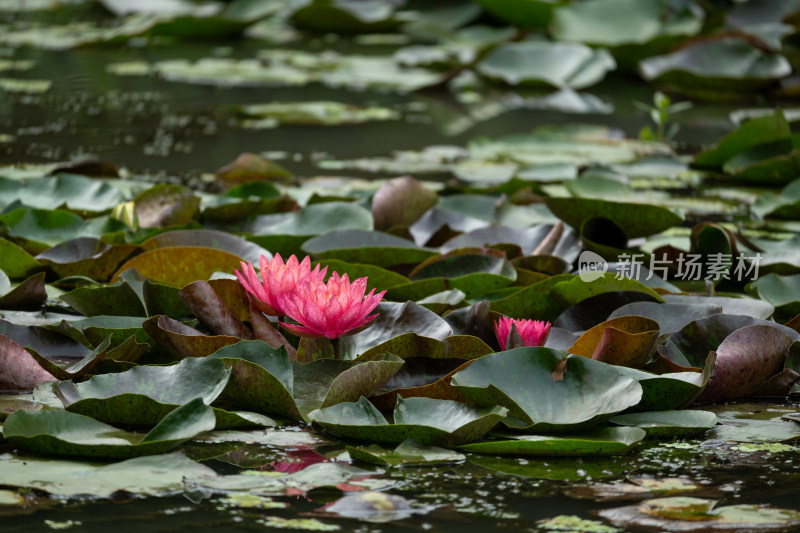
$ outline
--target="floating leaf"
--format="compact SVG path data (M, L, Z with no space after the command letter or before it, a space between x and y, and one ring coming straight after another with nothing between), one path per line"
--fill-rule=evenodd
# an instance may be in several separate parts
M56 380L53 376L42 368L24 348L6 336L0 334L0 386L7 390L32 390L38 383Z
M452 380L452 385L471 400L479 405L500 404L509 409L510 416L503 421L507 426L535 431L572 431L593 426L612 415L635 405L642 399L642 388L632 379L617 372L613 366L580 356L565 356L564 352L542 347L526 347L484 356L456 374ZM561 379L555 381L554 372L558 364L565 360L567 367Z
M583 89L601 81L607 72L616 68L616 63L606 49L593 49L581 44L573 43L538 41L524 41L503 44L493 50L477 64L476 69L486 77L500 80L511 85L532 84L544 85L557 88Z
M180 288L194 281L209 279L213 273L219 271L232 274L234 269L240 268L241 258L229 252L201 246L178 246L174 247L159 248L145 252L124 263L117 271L111 281L115 282L125 270L135 269L150 280L170 286Z
M146 496L170 493L183 490L184 480L210 479L217 477L213 470L189 459L180 452L132 459L107 465L98 465L94 463L28 457L20 458L7 454L0 456L0 474L5 485L35 489L58 496L84 498L87 494L96 497L107 498L120 491ZM38 471L34 480L31 476L31 469Z
M648 236L661 232L680 223L684 220L683 215L669 208L658 205L641 202L621 202L602 199L580 198L554 198L550 197L545 199L546 206L559 218L574 228L579 230L585 221L596 218L601 218L609 220L622 229L628 239Z
M375 229L383 231L395 226L410 226L429 209L437 203L438 197L435 192L428 188L412 177L402 177L389 180L373 195L372 204L372 211Z
M491 429L508 412L504 407L478 408L457 402L424 398L399 399L394 411L394 424L390 424L370 402L363 397L354 403L343 403L310 412L309 418L329 431L346 437L381 443L398 444L410 437L421 444L444 445L458 445L478 439Z
M174 230L158 234L143 242L140 246L147 251L162 248L181 246L204 247L225 251L252 263L258 266L261 255L271 260L272 254L265 249L240 237L222 231L208 230Z
M717 501L697 498L677 496L643 501L637 505L598 511L599 516L617 526L628 528L638 528L644 525L664 531L677 530L691 532L695 531L751 529L757 529L761 531L783 531L800 525L800 513L787 509L780 509L763 505L745 504L716 507Z
M147 435L129 433L82 415L59 410L19 411L8 417L3 426L4 437L22 449L46 454L120 459L162 453L203 432L214 428L215 420L212 410L198 397L168 413Z
M0 309L9 309L41 306L47 298L47 294L45 288L45 273L34 274L12 289L10 281L4 272L0 268Z
M567 351L573 354L580 355L611 364L636 368L643 366L649 359L659 335L658 323L648 318L637 316L625 316L606 321L585 332Z
M177 407L195 398L201 398L208 405L219 396L228 382L230 374L219 361L203 358L189 358L171 366L139 366L120 373L99 375L80 383L65 381L55 385L54 390L68 411L85 415L110 424L138 426L154 426Z
M73 276L85 276L98 281L107 281L117 269L121 263L140 250L138 246L121 244L106 244L98 239L89 237L79 237L59 244L37 255L36 259L56 273L61 278Z
M647 80L667 86L671 89L706 98L714 96L740 97L735 93L743 91L756 91L768 86L791 73L791 66L783 56L760 49L741 37L732 36L715 39L698 40L668 55L651 57L641 62L639 67L643 77Z
M700 434L717 425L718 419L715 414L707 411L691 410L682 410L678 411L663 411L645 412L617 415L609 419L609 423L625 426L632 426L642 428L647 432L648 436L684 436Z
M450 450L434 446L422 445L412 439L408 439L393 449L386 449L376 445L372 445L365 447L347 446L347 451L353 460L385 466L410 465L434 465L464 462L465 458L463 454Z
M361 263L375 265L385 268L400 264L406 264L417 263L435 255L437 251L416 246L414 242L382 232L359 230L337 230L309 239L303 243L302 249L317 259L336 259L352 263Z
M495 434L492 440L463 445L458 448L464 451L479 453L496 454L505 454L525 456L575 456L620 455L628 452L646 436L644 430L630 431L637 428L596 428L588 432L571 434L563 437L521 434Z

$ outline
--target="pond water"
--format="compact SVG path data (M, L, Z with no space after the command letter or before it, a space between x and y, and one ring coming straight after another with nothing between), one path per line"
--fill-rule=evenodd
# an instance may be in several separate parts
M151 75L117 75L112 65L200 58L250 58L265 50L341 51L371 55L392 51L394 46L360 44L346 37L316 36L281 45L255 39L147 43L143 41L124 46L97 46L56 50L0 45L0 58L34 62L30 68L14 73L15 78L53 82L46 92L0 92L0 165L61 162L91 157L106 160L128 171L131 177L160 182L178 181L203 187L209 183L199 178L234 160L242 152L261 153L287 167L298 177L333 175L386 178L395 175L339 169L329 161L386 156L397 150L420 150L433 145L465 146L471 139L521 133L548 124L588 123L610 126L631 139L651 121L633 102L651 103L653 88L632 75L613 73L586 92L596 98L593 108L562 110L496 106L468 107L449 90L435 87L403 94L370 90L357 91L314 83L297 86L231 87L178 82ZM440 466L378 467L356 462L368 484L315 488L303 494L278 494L260 508L224 499L212 490L174 488L158 498L119 494L110 499L77 498L62 502L49 501L31 489L26 507L0 505L3 532L67 529L75 531L255 531L269 527L373 532L428 531L625 531L596 523L567 526L539 523L564 514L597 521L596 512L632 504L646 496L629 487L615 498L579 497L575 487L629 482L632 477L684 478L701 485L696 491L677 491L724 500L724 504L767 504L799 511L800 453L796 447L779 442L800 438L800 431L787 438L781 416L800 411L798 402L773 402L714 406L726 428L743 428L740 435L715 429L697 435L644 441L627 455L607 458L520 458L473 454ZM187 455L226 475L254 469L271 471L279 464L351 463L343 444L332 440L320 444L290 437L311 430L305 426L253 431L250 437L259 442L265 434L290 435L279 444L193 443L184 448ZM399 112L400 120L336 126L288 125L258 129L243 128L238 107L274 101L324 101L386 107ZM735 128L728 115L743 104L705 102L670 119L681 126L674 140L679 152L694 153ZM414 512L405 517L398 502L361 520L338 516L322 507L372 486L406 499ZM68 23L69 10L46 14L0 13L0 24ZM772 105L776 102L757 98L746 106ZM747 445L759 431L767 444ZM0 444L0 454L15 451L8 443ZM435 173L424 177L438 181L448 177ZM300 518L309 522L284 522Z

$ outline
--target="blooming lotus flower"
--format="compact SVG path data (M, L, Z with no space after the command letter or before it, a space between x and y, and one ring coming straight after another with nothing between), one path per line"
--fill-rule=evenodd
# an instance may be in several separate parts
M353 334L366 328L378 314L370 314L378 304L386 291L375 294L374 288L365 296L367 278L360 278L351 283L346 273L341 277L335 271L326 283L315 277L309 276L302 283L298 283L293 291L282 294L279 298L279 304L286 314L299 324L280 323L286 328L301 337L334 339L346 334Z
M502 351L506 349L507 341L512 325L516 325L517 330L521 336L524 346L540 346L544 345L550 330L551 326L550 322L521 319L514 319L504 316L495 323L495 332Z
M242 272L235 270L235 274L259 310L267 315L280 316L286 314L280 303L280 296L293 290L297 284L311 278L322 283L327 271L327 267L320 270L319 264L312 272L310 268L310 257L306 256L301 263L296 258L293 254L285 264L279 253L271 260L262 255L260 259L260 268L263 281L259 279L251 263L241 262Z

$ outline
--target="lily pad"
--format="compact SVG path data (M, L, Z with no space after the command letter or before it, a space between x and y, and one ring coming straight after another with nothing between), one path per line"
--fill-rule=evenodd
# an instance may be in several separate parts
M400 118L400 114L392 109L384 107L363 107L332 101L310 101L306 102L274 102L259 104L250 104L241 107L236 110L244 116L260 119L271 119L280 124L330 126L348 124L357 124L374 121L385 121L396 120Z
M120 459L162 453L190 439L200 433L215 428L215 418L212 410L198 397L170 412L146 435L129 433L82 415L59 410L19 411L10 415L3 425L3 436L16 446L29 451L46 454Z
M710 378L713 367L714 358L710 357L702 372L676 372L657 374L625 367L616 367L619 372L638 381L643 391L641 402L629 410L636 411L649 411L679 409L689 406L702 392Z
M9 309L41 306L47 298L45 286L45 273L34 274L12 289L11 284L9 279L4 272L0 268L0 309Z
M181 453L172 453L131 459L107 465L71 460L60 460L49 458L26 457L22 458L7 454L0 456L0 474L5 485L40 490L53 495L72 498L89 496L107 498L120 491L146 496L170 493L183 490L184 479L193 480L210 479L218 476L212 469L189 459ZM31 468L38 472L34 480L31 476Z
M511 85L531 84L544 85L557 88L583 89L601 81L607 72L616 68L616 63L610 53L604 49L593 49L581 44L573 43L538 41L523 41L501 45L493 50L477 64L476 69L483 75L493 79L498 79Z
M660 205L641 202L622 202L603 199L581 198L559 198L549 197L544 199L548 208L559 218L579 231L584 222L590 219L601 218L609 220L622 230L628 239L647 236L659 233L682 222L684 218L682 214L671 209Z
M223 231L207 230L175 230L158 234L143 242L140 246L147 251L162 248L186 246L192 247L196 246L211 248L228 252L255 265L259 264L260 257L264 256L268 259L272 259L272 254L263 248L242 238Z
M465 456L455 451L428 445L422 445L413 440L408 439L393 449L388 449L375 445L365 447L347 446L347 450L351 458L356 461L385 466L396 466L400 465L407 466L461 463L465 460Z
M367 399L362 397L356 403L346 402L329 407L312 411L308 415L309 419L331 432L349 438L389 444L398 444L410 438L424 444L453 446L475 440L483 436L506 415L507 409L497 406L490 408L477 408L458 402L420 398L399 399L394 411L394 424L390 424L386 419Z
M596 428L587 432L575 433L564 437L522 434L495 434L492 440L463 445L458 449L470 452L492 454L506 454L522 456L577 456L620 455L628 452L646 436L644 430L636 431L626 428L622 431L617 428Z
M717 39L698 40L668 55L652 57L640 62L640 71L645 79L691 95L707 98L727 94L729 98L738 96L737 92L759 90L790 74L791 66L784 56L760 49L741 37L724 37Z
M785 531L800 525L800 513L787 509L780 509L765 505L745 504L716 507L717 501L697 498L677 496L673 497L648 500L636 505L598 511L598 515L616 526L628 528L638 528L645 527L657 529L661 531L723 531L755 529L762 531Z
M396 265L417 263L436 255L436 251L418 246L412 241L381 232L360 230L336 230L307 240L303 243L302 249L317 259L336 259L352 263L359 263L370 264L386 268Z
M223 394L238 404L256 411L302 420L309 411L341 402L352 401L364 395L368 396L381 387L402 365L402 360L390 354L382 354L355 361L341 361L330 359L321 359L305 364L290 361L284 348L275 349L261 341L245 341L221 349L210 357L222 360L231 372L231 381Z
M80 383L66 381L58 383L53 389L68 411L85 415L109 424L136 426L154 426L177 407L199 397L208 405L222 393L230 377L230 371L225 369L221 362L212 359L188 358L173 366L139 366L121 373L99 375Z
M660 411L633 413L617 415L609 419L609 423L625 426L632 426L642 428L646 431L648 436L685 436L701 434L717 424L718 419L715 414L707 411L691 410L681 410L677 411Z
M232 274L235 269L240 268L241 258L227 251L201 246L175 246L164 248L158 248L143 253L129 260L119 267L111 281L116 282L122 273L129 269L135 269L147 278L155 282L173 287L180 288L196 280L208 280L213 273L219 271Z
M131 256L140 251L139 246L122 244L107 244L95 238L89 237L81 237L63 242L37 255L36 259L56 273L61 278L73 276L85 276L98 281L107 281L122 263Z
M658 323L648 318L637 316L623 316L603 322L584 333L567 351L573 354L580 355L611 364L636 368L643 366L649 359L659 335Z
M782 368L788 350L793 341L781 331L769 325L752 325L736 330L725 338L716 349L716 362L713 374L706 388L698 398L698 402L710 402L727 400L751 394L767 379Z
M617 372L613 366L580 356L567 356L564 352L542 347L526 347L484 356L456 374L452 380L452 385L471 400L479 405L502 405L508 408L510 416L503 421L510 427L549 432L573 431L593 426L613 415L637 404L642 399L642 387L632 379Z
M371 326L362 332L340 338L339 343L340 357L344 359L353 359L384 343L405 333L413 333L420 337L442 340L452 335L452 329L446 321L431 311L414 302L409 301L404 303L382 302L375 308L379 315L373 322Z

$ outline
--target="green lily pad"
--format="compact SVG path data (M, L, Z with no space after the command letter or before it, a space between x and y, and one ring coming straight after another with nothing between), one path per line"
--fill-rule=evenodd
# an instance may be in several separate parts
M0 474L5 485L39 490L58 496L73 498L90 496L101 498L107 498L120 491L146 496L170 493L183 490L184 480L198 480L216 478L216 474L212 469L189 459L181 453L172 453L131 459L107 465L71 460L48 459L33 457L16 457L10 454L0 455ZM33 468L37 473L35 479L30 475Z
M390 354L375 355L355 361L344 361L329 359L321 359L305 364L290 361L284 348L275 349L261 341L244 341L234 345L222 348L210 357L221 360L231 370L231 380L225 390L224 395L238 404L253 410L299 420L304 418L309 411L341 402L353 401L362 396L369 396L383 385L402 365L402 360Z
M390 480L366 479L372 472L351 466L331 462L313 464L298 472L285 473L250 471L244 474L228 475L187 483L189 489L199 489L205 492L222 493L245 492L258 495L277 496L292 494L303 494L314 489L323 487L336 488L351 486L360 488L351 490L362 490L361 487L379 488L392 486L394 482Z
M680 330L690 322L708 317L713 314L721 313L723 308L719 305L698 303L689 305L644 301L638 301L623 305L614 310L607 318L612 319L623 316L634 315L646 317L658 323L659 330L663 334L670 333Z
M492 454L506 454L524 456L575 456L620 455L628 452L645 437L645 430L634 431L635 428L596 428L587 432L571 434L563 437L521 434L498 434L491 440L463 445L458 449L470 452Z
M621 202L602 199L580 198L557 198L549 197L544 199L548 208L559 218L574 228L579 230L587 219L603 218L611 221L624 232L628 239L648 236L661 232L680 223L684 220L683 215L669 208L654 204L639 202Z
M208 405L222 393L230 377L230 372L218 360L203 358L188 358L173 366L139 366L120 373L99 375L80 383L65 381L57 384L53 389L68 411L88 416L109 424L136 426L154 426L175 408L199 397Z
M691 404L702 392L709 380L713 369L713 358L709 358L702 372L676 372L661 374L656 374L626 367L616 367L619 372L638 381L643 391L642 399L637 405L631 408L632 411L648 411L682 409Z
M491 310L512 318L546 320L554 320L563 311L563 307L554 299L550 297L550 291L557 285L573 278L571 274L560 274L523 288L506 297L491 302Z
M788 141L791 136L790 126L782 112L776 111L764 116L754 118L743 123L735 130L724 137L717 143L704 151L696 155L693 163L696 167L721 169L729 161L740 154L756 148L760 145L772 144L782 141Z
M312 268L318 263L322 268L327 266L329 273L336 272L341 275L348 274L351 281L364 277L368 278L367 291L372 289L381 290L387 289L408 283L409 279L406 277L386 269L370 264L356 264L334 259L323 259L312 264Z
M37 255L36 259L56 273L61 278L73 276L85 276L98 281L107 281L121 264L131 256L140 250L138 246L123 244L106 244L98 239L89 237L81 237L63 242Z
M359 440L391 444L398 444L410 438L424 444L453 446L476 440L484 435L506 415L507 409L497 406L489 408L477 408L458 402L417 397L406 399L399 398L394 411L394 424L390 424L384 417L367 399L362 397L356 403L344 402L333 406L311 411L308 415L309 419L329 431L342 436Z
M46 358L37 353L33 348L26 347L26 349L39 365L49 373L58 379L64 380L77 378L85 375L89 373L97 366L106 359L110 346L110 338L107 338L97 346L97 347L76 363L66 368L62 368Z
M517 273L513 266L500 253L478 248L476 249L467 248L453 251L441 256L429 258L416 267L409 275L412 281L441 277L447 279L447 286L463 291L470 298L476 298L482 294L508 286L517 279Z
M610 423L622 426L632 426L642 428L646 431L648 436L685 436L702 434L719 423L716 414L707 411L691 410L666 410L658 411L632 413L617 415L609 419Z
M317 259L336 259L352 263L359 263L375 265L385 268L400 264L407 264L418 263L437 254L435 250L419 247L412 241L381 232L360 230L337 230L309 239L303 243L302 249Z
M672 531L677 530L689 532L700 531L733 531L738 530L787 531L800 525L800 512L788 509L780 509L765 505L745 504L716 507L717 501L697 498L676 496L672 497L647 500L635 505L598 511L598 515L615 526L638 529L644 525L663 531Z
M411 439L407 439L393 449L386 449L377 445L372 445L365 447L347 446L347 450L351 458L356 461L385 466L396 466L400 465L407 466L461 463L465 460L465 456L455 451L428 445L422 445Z
M3 436L16 446L29 451L46 454L119 459L163 453L190 439L200 433L215 428L215 418L212 410L198 397L177 408L164 417L150 432L144 435L125 432L89 417L69 412L53 410L29 411L18 411L9 416L3 426Z
M5 207L17 199L23 206L39 209L56 209L65 208L71 211L87 214L97 214L108 211L123 200L123 196L120 191L105 182L83 176L68 174L60 174L57 176L32 179L22 181L0 177L0 193L3 197L0 207Z
M529 431L572 431L594 426L609 417L639 403L642 397L642 387L632 379L621 374L613 366L580 356L567 356L564 352L542 347L526 347L484 356L453 376L452 385L471 400L479 405L500 404L509 409L510 416L503 421L508 427L525 428Z
M269 251L257 245L242 238L223 231L207 230L174 230L158 234L143 242L140 246L147 251L159 248L190 246L206 247L227 252L258 266L261 255L271 259L272 255Z
M575 89L582 89L595 84L603 79L607 72L616 68L616 63L610 53L604 49L593 49L581 44L573 43L538 41L524 41L504 44L494 49L476 65L476 69L483 75L493 79L498 79L511 85L531 84L544 85L557 88L569 87Z
M776 320L783 322L791 318L800 313L800 275L782 276L775 274L769 274L760 277L748 285L748 289L755 293L761 299L766 301L775 306Z
M759 90L790 74L791 66L783 56L760 49L741 37L725 37L718 39L709 39L696 41L668 55L651 57L641 62L639 68L645 79L691 95L707 98L726 94L730 97L738 97L737 92Z
M39 262L29 253L25 249L6 239L0 237L0 269L11 279L24 279L39 271L44 270L44 266Z
M396 120L400 118L400 114L392 109L384 107L363 107L332 101L312 101L308 102L275 102L246 105L236 109L241 115L258 119L271 119L280 124L330 126L348 124L359 124L374 121L385 121Z
M629 68L635 67L637 61L643 58L668 51L671 45L684 38L698 33L702 28L703 16L701 11L685 5L677 7L658 0L593 0L576 4L570 4L557 8L554 12L552 31L554 39L561 41L575 41L597 46L609 46L616 59ZM625 17L609 16L613 13L625 13Z
M60 299L79 312L87 316L109 315L120 316L147 316L144 305L132 284L126 281L122 281L111 285L92 287L80 287L61 295Z
M339 356L344 359L355 359L358 355L366 353L372 349L405 333L413 333L420 337L442 340L452 335L452 329L446 321L431 311L412 301L403 303L385 302L379 303L375 310L379 315L366 330L352 335L341 337L339 341Z
M123 230L127 228L122 222L106 217L98 217L86 220L68 211L62 210L46 210L27 208L21 208L0 214L0 221L8 226L9 230L6 237L14 241L21 247L31 254L38 254L62 242L78 237L85 236L98 238L105 234Z
M545 28L551 20L552 14L555 7L565 4L565 0L477 0L479 4L492 14L516 26L527 28Z
M395 30L404 20L395 11L395 7L392 3L381 0L367 0L354 3L344 0L301 0L293 4L292 21L297 27L319 32L368 33L374 32L378 33Z

